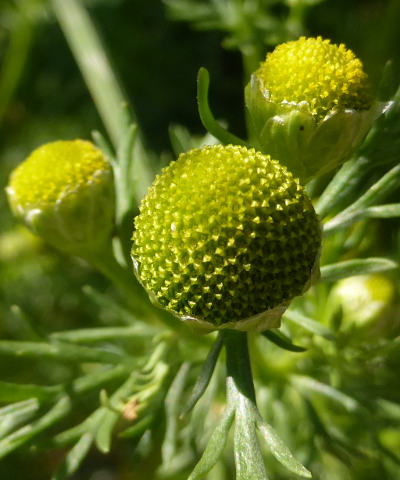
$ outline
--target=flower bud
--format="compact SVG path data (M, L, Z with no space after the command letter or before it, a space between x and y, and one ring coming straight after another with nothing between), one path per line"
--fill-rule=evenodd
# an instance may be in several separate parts
M114 201L113 176L111 166L102 153L89 142L80 140L73 141L58 141L46 144L37 149L12 173L7 190L9 202L13 212L19 218L35 233L57 248L78 255L85 256L93 250L100 248L109 236L113 227Z
M138 277L155 302L200 329L211 330L225 328L244 330L263 330L279 326L281 317L292 298L303 293L310 285L313 277L319 273L318 263L321 239L320 222L307 195L300 184L287 169L265 155L245 147L216 145L194 150L181 155L158 175L141 204L140 213L135 220L132 255Z
M393 317L387 315L388 309L393 305L395 293L395 289L392 281L388 277L378 274L349 277L339 281L332 290L329 300L334 306L339 307L342 313L342 330L347 331L356 329L360 333L362 329L367 333L372 333L376 335L378 331L384 329L386 323L393 324Z
M248 111L249 129L253 144L262 151L271 155L289 168L304 183L314 177L328 172L346 161L368 131L379 110L378 104L372 100L367 77L360 60L342 44L336 45L320 38L303 38L280 45L270 54L253 75L245 91L246 107Z

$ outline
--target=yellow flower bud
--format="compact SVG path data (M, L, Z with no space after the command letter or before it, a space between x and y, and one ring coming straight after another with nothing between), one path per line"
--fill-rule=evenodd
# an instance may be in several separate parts
M372 99L367 76L359 59L342 44L336 45L320 37L314 38L302 38L280 45L270 54L253 75L245 91L251 141L260 150L271 155L289 168L304 183L316 176L327 172L345 162L364 137L378 113L378 105Z
M270 100L275 103L295 103L306 102L310 111L315 117L317 121L321 120L334 109L339 110L349 109L360 110L366 110L370 108L372 101L367 76L360 61L351 50L346 49L344 44L336 45L320 37L314 38L301 37L299 40L286 43L278 46L273 52L268 54L266 59L257 71L256 76L261 79L270 96Z
M83 140L59 141L46 144L37 149L20 165L13 171L7 190L9 202L13 212L19 218L34 232L59 249L80 255L98 247L109 237L113 225L114 201L113 176L111 166L100 150L91 143Z

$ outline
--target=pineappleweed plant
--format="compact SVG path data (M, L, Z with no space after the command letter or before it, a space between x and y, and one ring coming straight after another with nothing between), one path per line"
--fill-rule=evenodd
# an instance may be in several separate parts
M150 438L160 445L161 459L156 475L161 478L211 479L217 468L229 479L230 460L222 461L226 444L234 453L235 479L246 480L276 478L288 471L306 478L326 467L325 478L330 478L325 452L346 465L351 456L389 472L398 459L375 426L398 414L398 399L369 392L370 385L361 370L365 364L371 376L377 359L390 360L398 342L376 327L392 298L391 287L364 291L365 302L381 301L370 318L346 322L346 277L367 285L379 280L381 272L398 270L392 259L377 257L358 258L363 231L369 219L400 216L399 203L383 203L396 189L399 176L398 149L383 148L397 137L400 119L398 92L390 101L375 101L360 60L349 50L321 38L302 38L279 45L251 75L245 92L248 139L240 139L216 122L208 104L209 72L200 68L198 80L198 105L200 117L209 134L197 146L177 129L170 131L177 158L154 178L138 125L134 121L87 14L78 2L53 1L53 8L101 113L112 144L98 131L93 134L95 145L86 141L58 141L41 146L12 173L7 191L12 210L30 229L58 249L83 258L111 279L126 297L126 306L108 303L129 325L58 332L34 342L0 341L1 355L62 360L76 365L95 364L91 371L76 377L69 385L1 385L2 419L1 458L22 446L71 447L52 478L68 478L75 473L92 446L109 453L114 434L146 444ZM82 395L98 390L98 403L81 423L64 427ZM226 361L226 400L221 407L221 367L218 359L224 349ZM354 446L349 423L362 423L365 432ZM381 334L379 345L371 346L370 326ZM305 430L293 435L292 426L301 421ZM250 356L259 393L257 403ZM375 181L364 188L367 172ZM360 338L353 342L349 332L355 329ZM95 301L104 302L98 293L90 292ZM285 418L279 426L277 408ZM337 419L337 430L329 425ZM163 419L162 432L156 426ZM347 411L347 426L342 420Z

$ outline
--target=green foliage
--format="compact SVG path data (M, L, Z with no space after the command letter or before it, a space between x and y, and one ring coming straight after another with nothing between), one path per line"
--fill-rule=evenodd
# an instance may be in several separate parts
M116 196L115 227L106 254L82 260L63 256L15 225L2 195L0 199L0 474L1 478L73 478L79 480L106 474L120 478L232 480L236 479L291 479L295 474L325 480L353 480L400 479L400 369L399 215L400 101L398 85L398 2L372 0L364 5L313 0L244 0L208 1L165 0L165 12L157 1L7 1L0 8L0 109L1 187L6 185L9 172L39 144L61 138L88 137L92 128L94 141L113 164ZM250 360L245 336L234 331L223 335L198 336L171 315L153 307L132 273L130 254L132 224L139 202L157 172L179 153L219 142L250 143L242 127L242 59L245 82L265 55L265 48L308 32L315 35L328 32L334 41L347 43L362 59L375 80L389 54L395 56L393 64L386 67L379 92L384 109L351 159L335 172L316 179L306 186L324 226L321 278L306 295L293 301L284 315L281 328L248 336ZM361 300L356 290L336 292L337 282L357 274L368 280L379 271L393 290L379 310L372 308L380 293L369 281L361 301L372 312L364 322L348 314L347 305ZM198 102L201 120L209 132L204 136L195 112L195 75L202 63L212 72L211 104L240 135L232 135L223 120L217 122L208 104L209 74L204 68L199 71ZM95 19L127 88L122 89L90 19ZM202 30L196 33L165 20L164 14ZM223 45L242 54L223 53L216 47L223 37ZM101 125L85 87L89 90L106 130ZM60 32L60 25L73 53L72 57ZM124 103L132 96L136 112ZM173 153L166 141L169 132Z

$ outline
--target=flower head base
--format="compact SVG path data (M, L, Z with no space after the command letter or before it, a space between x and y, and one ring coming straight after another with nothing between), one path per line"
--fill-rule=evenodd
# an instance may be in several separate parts
M58 141L41 146L30 155L27 160L15 169L11 176L7 192L12 211L32 230L54 246L60 249L76 253L93 248L110 234L114 210L113 183L111 166L100 151L87 141L77 140L73 141Z
M219 145L190 151L171 164L158 176L142 202L139 215L136 219L132 253L140 280L156 302L182 318L208 330L219 328L254 329L262 330L278 326L280 318L291 299L309 287L313 274L318 271L318 261L321 239L320 224L310 201L300 185L284 167L259 152L244 147Z
M360 61L351 50L346 49L344 44L337 45L331 44L329 40L324 40L320 37L314 38L302 37L298 40L279 45L273 52L268 54L266 59L256 73L257 77L261 79L270 96L270 100L275 103L295 103L306 102L311 112L319 122L334 109L339 110L351 109L358 110L366 110L370 108L372 101L367 76Z
M303 38L280 45L270 54L253 75L245 91L251 141L260 150L271 155L285 165L304 183L316 176L326 173L346 161L365 135L379 112L378 103L372 101L367 75L364 73L361 61L343 45L335 45L320 37L314 38Z

